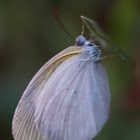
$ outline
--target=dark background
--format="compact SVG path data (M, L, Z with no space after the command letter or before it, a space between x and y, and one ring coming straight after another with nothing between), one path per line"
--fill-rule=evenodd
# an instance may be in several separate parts
M137 61L129 61L123 60L117 57L108 58L104 60L106 65L112 96L110 118L95 140L140 140L140 46L140 4L139 0L61 0L8 0L0 1L0 140L12 140L11 125L13 114L17 104L25 88L33 76L43 64L56 54L65 48L74 44L73 40L66 35L53 17L52 6L53 5L57 8L62 19L66 27L73 36L76 37L81 33L81 28L82 24L80 16L83 15L96 21L104 32L109 35L114 42L119 45L124 52L133 57ZM86 31L86 37L89 37L87 29Z

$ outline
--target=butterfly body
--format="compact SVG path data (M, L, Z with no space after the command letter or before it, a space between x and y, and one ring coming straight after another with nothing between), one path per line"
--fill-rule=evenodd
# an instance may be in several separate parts
M68 48L64 50L58 54L45 64L37 73L31 81L24 92L16 109L14 117L12 126L13 134L15 140L90 140L98 134L101 129L108 118L110 105L110 94L107 76L104 65L100 59L101 51L95 44L91 42L86 40L83 36L79 36L76 41L76 45Z

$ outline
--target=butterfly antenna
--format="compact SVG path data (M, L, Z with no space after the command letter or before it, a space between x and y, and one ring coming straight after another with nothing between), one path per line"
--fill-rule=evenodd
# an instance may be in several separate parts
M75 41L75 39L68 31L64 25L60 17L56 8L53 8L53 14L56 20L64 31L65 33Z
M83 36L85 28L84 21L82 19L82 28L81 35Z

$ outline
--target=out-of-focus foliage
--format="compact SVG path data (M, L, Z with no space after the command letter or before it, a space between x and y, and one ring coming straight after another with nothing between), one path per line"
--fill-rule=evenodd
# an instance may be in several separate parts
M86 17L82 16L81 15L81 19L82 19L84 23L87 27L91 33L95 38L98 42L99 40L99 42L101 46L102 47L107 50L114 50L114 53L115 51L118 55L119 56L124 60L133 60L127 56L119 47L119 46L116 45L116 43L114 43L108 38L106 34L101 31L100 27L98 27L98 25L92 20Z
M94 20L109 37L114 42L127 54L135 58L137 62L131 61L125 61L117 57L104 59L107 69L112 97L110 118L95 140L140 140L140 81L140 28L139 29L140 21L140 0L72 0L68 1L64 0L42 0L38 1L34 0L9 0L5 1L0 1L0 104L0 140L12 140L11 129L11 124L14 111L19 100L23 92L31 78L44 63L57 53L63 49L74 44L73 40L66 35L54 19L52 12L52 4L57 8L62 19L71 34L76 38L81 32L82 23L80 17L82 15ZM102 56L110 54L114 53L103 50ZM90 34L88 30L85 31L85 36L90 39Z

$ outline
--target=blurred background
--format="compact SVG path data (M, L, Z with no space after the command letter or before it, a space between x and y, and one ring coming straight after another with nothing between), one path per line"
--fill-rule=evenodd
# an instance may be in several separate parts
M73 40L68 36L65 33L53 17L52 8L53 4L58 10L60 16L66 27L73 36L76 37L81 33L82 22L79 16L83 15L96 21L101 28L115 43L119 45L122 50L130 56L137 60L135 61L126 61L116 57L104 59L107 70L111 92L112 99L111 102L111 111L109 119L100 133L94 140L140 140L140 1L138 0L69 0L71 1L63 0L19 0L6 0L4 1L0 1L0 140L13 140L11 132L11 123L15 108L21 96L27 85L33 76L43 64L56 54L65 48L74 44ZM89 38L88 30L86 30L86 37Z

